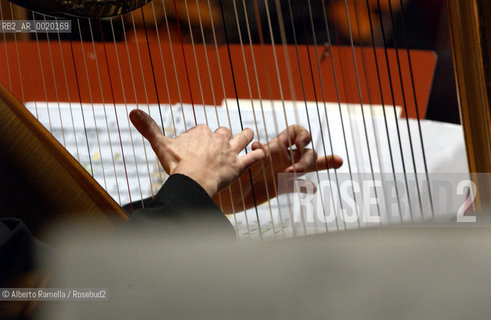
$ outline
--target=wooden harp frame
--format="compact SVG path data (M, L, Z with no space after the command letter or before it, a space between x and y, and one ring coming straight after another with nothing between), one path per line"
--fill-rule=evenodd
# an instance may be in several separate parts
M471 0L467 1L453 0L448 0L448 5L454 64L462 125L463 125L466 144L469 169L474 181L478 186L478 197L482 198L491 199L491 183L490 178L474 175L480 173L491 173L491 29L491 0Z

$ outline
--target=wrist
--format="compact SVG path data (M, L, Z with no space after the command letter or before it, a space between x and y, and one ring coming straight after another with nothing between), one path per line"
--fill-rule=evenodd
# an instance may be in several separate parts
M217 192L217 184L208 177L211 177L202 171L204 170L187 168L178 166L173 170L172 174L181 174L186 176L192 179L202 187L207 193L212 198Z

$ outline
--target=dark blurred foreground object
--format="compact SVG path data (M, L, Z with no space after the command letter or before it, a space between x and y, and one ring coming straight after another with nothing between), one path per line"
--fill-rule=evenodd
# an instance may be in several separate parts
M161 237L158 233L146 234L140 232L106 240L83 237L76 241L72 233L62 243L66 244L61 253L61 260L54 262L58 269L49 286L71 288L108 288L108 302L60 302L40 304L39 317L49 319L65 319L67 315L74 319L133 319L137 317L145 319L328 319L488 319L491 282L491 234L484 224L485 215L479 215L479 227L465 229L462 224L453 226L354 231L280 242L245 245L240 245L185 233L173 240Z
M12 2L21 6L27 9L53 16L72 16L96 18L110 17L120 15L134 10L149 2L149 0L11 0Z

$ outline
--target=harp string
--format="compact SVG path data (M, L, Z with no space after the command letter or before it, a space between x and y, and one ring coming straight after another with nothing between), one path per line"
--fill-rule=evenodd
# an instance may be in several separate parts
M183 118L184 128L187 132L187 122L185 116L181 91L181 88L178 75L177 69L174 52L171 34L170 33L170 29L166 10L164 0L160 0L163 8L164 16L167 32L168 41L173 65L175 78L178 91L179 99L179 103L181 107L181 111ZM136 34L136 29L135 32Z
M193 49L198 76L199 78L199 73L196 55L196 51L194 50L194 46L193 31L191 25L191 21L189 16L187 2L186 4L186 9L189 26L189 30L193 47ZM196 6L198 9L198 16L200 24L201 32L202 30L203 42L205 40L202 27L203 23L202 24L201 18L199 14L199 4L196 0ZM247 211L244 212L245 216L248 230L250 238L250 233L249 220L247 216ZM232 198L231 187L229 187L230 195L230 202L233 203ZM217 120L218 122L218 112L215 103L215 109ZM240 189L243 194L242 183L239 179ZM201 91L203 102L203 108L205 104L204 101L203 91ZM237 218L234 213L234 220L237 226ZM205 56L208 57L206 52L206 48L204 48L205 52ZM220 193L219 194L220 202L222 201ZM208 118L205 118L207 123L208 126ZM232 125L230 122L230 129L232 129ZM245 203L243 199L243 204L245 209ZM205 115L206 117L206 109L204 109ZM209 64L207 60L208 68L209 71ZM201 82L200 84L200 90L201 88ZM218 124L220 127L219 121ZM211 79L211 73L210 76ZM226 100L226 96L225 97Z
M293 167L293 174L295 182L297 178L297 172L294 161L293 152L293 144L291 140L290 131L291 130L287 116L284 95L283 86L280 75L279 67L279 61L277 52L277 48L272 30L272 25L269 6L265 0L265 10L267 14L267 18L270 34L273 57L275 62L276 76L280 91L283 115L288 136L288 142L291 164ZM278 19L278 25L280 33L280 38L282 46L283 55L285 60L285 66L291 99L293 104L294 117L297 124L299 117L293 79L288 50L287 45L286 35L283 17L279 1L275 1L276 12ZM294 223L293 214L291 207L291 201L289 197L287 197L287 203L292 221L292 225L293 235L296 236L296 228ZM300 214L304 235L308 234L303 209L301 206L300 210ZM318 227L314 224L315 233ZM275 123L277 127L277 120ZM297 195L299 197L298 192Z
M403 150L398 118L397 115L395 98L391 72L388 54L387 42L384 25L382 17L382 11L381 9L380 0L377 0L377 8L380 22L381 32L382 37L384 46L384 53L388 76L389 81L389 85L391 96L395 122L400 154L401 156L401 163L404 177L406 196L408 197L409 215L410 220L414 222L414 217L412 211L412 205L410 196L409 191L409 186L407 176L406 165L405 163Z
M106 109L105 102L100 75L99 72L98 57L95 48L94 42L92 42L92 47L94 54L99 87L102 101L102 105L109 144L113 168L119 203L121 206L121 192L120 192L115 162L115 158L113 150ZM79 18L77 18L77 24L80 36L80 41L84 66L86 80L87 80L90 103L96 131L96 137L99 137L99 131L95 115L95 109L91 83L88 70L84 42ZM77 88L79 96L80 108L83 109L78 76L76 71L75 76L77 83ZM76 63L75 63L73 47L71 49L74 68L76 68ZM105 172L102 156L100 157L102 171ZM84 113L82 113L82 118L84 122L84 130L86 130L85 119ZM89 161L92 158L90 148L88 148L89 154L88 152ZM102 150L99 142L97 147L101 155ZM88 137L86 133L86 140L88 146ZM92 31L90 32L92 41L93 39Z
M410 74L411 84L413 95L415 107L416 117L419 134L419 139L421 144L421 148L424 166L425 176L427 181L427 185L431 214L432 218L435 218L433 203L432 193L430 185L429 173L428 168L426 155L421 124L420 118L419 107L416 93L416 89L413 69L410 48L409 50L409 45L405 20L404 2L400 0L400 6L401 10L400 13L403 37L404 42L406 51Z
M269 7L268 0L264 0L266 14L270 36L271 41L272 51L274 61L277 80L281 99L282 107L288 138L288 143L290 158L292 161L292 165L294 165L293 160L294 159L293 154L292 142L290 137L288 120L286 114L286 109L282 84L281 79L279 66L278 59L276 51L276 47L273 30ZM296 227L294 222L294 218L290 202L288 202L288 205L292 227L293 236L296 237ZM300 214L304 235L308 234L307 233L304 214L302 208ZM295 166L293 172L294 178L296 181L297 177Z
M286 3L288 4L288 8L294 43L298 69L303 98L307 120L309 132L313 132L308 108L305 87L299 53L298 43L292 8L290 0ZM326 156L328 154L326 150L324 135L322 128L322 123L318 105L317 92L313 76L312 69L311 67L312 82L314 93L314 97L316 105L317 112L320 131L323 151ZM315 163L315 172L318 184L321 185L320 181L320 177L317 166L317 163ZM304 46L306 47L309 61L310 65L310 52L307 44ZM333 205L335 202L332 188L331 187L331 198ZM316 152L315 147L315 143L316 142L312 141L312 149L314 153ZM319 194L321 198L321 203L324 203L322 191ZM328 225L327 220L325 222L326 232L328 232ZM338 222L335 218L336 229L339 230ZM326 217L326 214L324 206L322 206L324 217ZM329 180L331 180L329 170L328 172ZM317 224L315 222L315 227ZM332 150L332 143L331 148ZM326 164L327 166L327 159Z
M264 110L263 100L259 81L258 72L258 68L256 62L255 54L253 48L251 30L245 0L242 0L242 4L244 12L249 43L250 52L257 90L260 107L261 115L264 126L265 133L266 147L269 153L271 153L270 144L270 140L266 124L266 120ZM273 161L271 157L269 159L271 170L271 176L273 183L273 187L275 194L278 194L278 190L275 176L273 166ZM268 204L272 221L272 225L273 237L276 238L275 221L274 223L273 215L271 209L271 205L269 197L269 191L266 182L266 190L268 197ZM285 236L283 221L282 217L281 208L278 197L276 197L279 218L280 222L280 226L283 237ZM265 169L264 164L263 165L263 170L265 182L268 174ZM278 130L277 122L275 120L275 129L278 133ZM260 26L258 26L258 30L262 30ZM255 20L258 22L260 20Z
M99 161L100 159L101 168L103 175L104 184L107 189L107 184L106 177L103 160L102 157L102 151L101 147L99 134L99 130L96 119L92 94L91 91L91 87L89 78L88 73L88 67L87 67L85 51L82 44L82 53L84 61L85 71L86 76L88 84L89 91L89 95L91 103L92 113L94 124L96 135L98 152L101 155ZM93 158L92 157L89 151L88 157L89 155L89 159ZM81 39L82 41L82 35L80 29L79 30ZM120 199L120 194L118 190L118 195ZM80 97L80 102L82 105L82 101ZM114 167L114 171L116 175L116 170ZM95 53L95 45L93 49ZM88 136L86 136L87 142L88 140ZM77 20L77 21L79 25L79 20Z
M190 38L191 42L191 46L193 51L193 55L195 67L197 73L197 77L201 98L203 111L206 125L209 126L208 118L206 109L202 84L200 70L199 70L194 39L189 12L187 2L187 1L188 0L184 1L185 5L186 13L188 24Z
M175 15L176 24L178 29L179 41L180 41L181 51L184 62L185 71L187 83L189 91L193 113L195 125L198 125L197 120L194 101L192 91L189 74L184 47L184 44L181 31L178 13L176 0L173 0Z
M218 128L220 127L220 122L218 114L216 98L215 96L213 82L211 74L211 70L209 60L203 26L198 0L196 0L196 5L200 28L203 46L203 50L205 57L211 92L216 119ZM224 211L223 201L221 192L219 192L218 195L219 202L219 206L222 212ZM202 95L203 107L205 115L206 122L208 126L208 119L205 106L204 97L203 91L201 91ZM191 22L189 14L187 10L187 2L186 4L187 17L188 19L190 33L192 37L192 31ZM237 220L234 214L235 223L237 227ZM195 62L198 70L196 58L196 52L195 55ZM200 81L200 90L202 90L201 83ZM192 41L194 42L194 38ZM154 14L155 17L155 11ZM158 30L157 33L158 36Z
M375 175L379 176L382 180L381 189L383 195L383 199L385 204L386 214L381 217L380 224L384 224L384 222L389 223L391 212L387 200L388 199L387 192L383 182L384 169L382 165L382 156L380 148L380 139L379 131L377 125L375 121L374 109L372 105L373 101L371 91L369 87L368 71L366 67L367 63L367 59L365 52L365 47L360 47L362 73L364 76L365 86L367 93L367 98L370 111L369 115L371 122L376 153L376 158L378 161L380 171L378 175L375 172ZM360 28L361 22L359 12L360 9L356 1L352 1L356 23L356 31L358 35L362 33ZM372 24L370 24L370 33L373 34ZM386 108L384 104L382 104L382 108ZM374 57L376 58L376 54ZM368 139L368 133L367 136Z
M387 193L385 187L383 183L383 176L384 170L382 164L382 156L380 148L379 131L375 121L374 109L372 105L373 101L372 95L369 86L368 72L366 66L368 62L367 61L364 46L360 46L360 49L362 73L364 76L364 81L365 87L367 94L367 98L370 112L369 117L371 122L376 153L376 157L378 164L379 172L378 176L382 179L382 183L381 187L386 210L386 215L383 216L383 219L389 219L390 209L387 202ZM362 30L360 28L361 22L359 12L360 9L356 1L353 0L351 3L353 4L356 23L356 31L359 36ZM370 33L374 33L372 29L370 29ZM381 220L381 225L385 222ZM383 109L385 107L382 105Z
M159 110L160 119L163 133L164 137L166 135L164 123L164 121L161 108L159 95L158 90L155 73L152 54L150 48L149 40L148 35L144 12L142 6L140 9L141 13L145 36L147 47L150 64L150 68L151 70L154 87L155 92L158 106Z
M256 114L251 86L251 82L249 76L249 70L245 54L240 24L237 9L236 0L233 0L233 4L236 22L237 25L240 44L244 66L249 95L252 108L252 112L256 131L257 140L260 144L260 135L257 122ZM263 162L262 165L261 172L263 176L267 198L267 202L271 220L272 222L273 237L275 237L275 233L274 220L270 202L269 192L267 182L266 172L265 167ZM244 8L245 16L245 20L248 21L247 13L246 8ZM269 141L267 138L266 144L269 151ZM248 26L247 27L248 34L250 37L250 30ZM259 96L260 104L262 108L262 100ZM266 126L264 124L265 131L267 131ZM254 71L256 68L254 65ZM253 55L253 52L250 53Z
M126 56L128 60L128 64L133 92L135 100L136 109L140 109L139 104L138 96L136 90L132 64L131 59L129 52L129 48L127 40L126 31L122 17L119 18L122 24L122 32L124 39L126 52ZM149 180L151 197L153 198L154 196L152 177L150 170L148 157L146 143L145 145L145 140L143 136L140 136L143 146L146 168ZM112 33L115 40L115 36L113 19L110 20ZM150 112L148 101L148 97L146 102L148 112ZM144 202L142 198L141 204L142 202L142 207L144 207ZM161 173L159 169L159 174L161 179ZM138 57L139 55L139 49L138 51ZM129 123L129 129L131 126Z
M128 193L130 204L131 213L134 211L133 206L131 193L131 189L129 185L129 181L128 176L126 160L120 127L118 114L117 113L116 104L112 79L111 73L109 65L105 41L103 33L102 24L101 20L99 20L99 27L101 34L101 38L103 46L105 64L107 69L109 80L110 89L111 97L113 102L113 106L117 128L118 135L120 147L122 156L124 171ZM92 29L91 24L91 20L88 20L91 34L93 39Z
M60 101L58 93L58 88L57 86L55 72L53 60L51 48L51 44L49 38L48 32L46 31L47 44L50 61L51 70L53 78L53 85L55 93L57 104L58 114L60 122L63 143L62 143L66 148L66 142L64 129L63 120L61 114ZM46 22L46 15L43 14L44 22ZM48 106L48 100L47 102L46 100L47 104Z
M122 73L121 66L118 49L116 43L116 39L112 19L109 19L110 23L113 40L114 47L116 59L116 63L118 67L118 71L122 92L123 102L125 107L125 111L128 128L128 131L131 143L131 147L133 155L133 158L139 191L141 202L142 207L144 207L144 203L143 199L142 188L139 169L137 163L135 148L129 117L128 107L127 102ZM131 211L133 209L132 203L130 204ZM101 32L102 34L102 27ZM151 190L151 184L150 187Z
M208 53L204 31L198 0L196 0L196 5L199 22L204 54L207 68L208 76L210 87L210 92L212 96L213 103L217 124L218 127L221 127L219 118L218 114L217 103L215 95L213 82L209 60ZM218 195L219 202L219 206L222 212L224 211L223 201L221 192L219 192ZM190 18L188 13L189 26L191 34L192 32L191 27L191 23ZM235 223L237 227L237 220L235 214L234 216ZM204 100L203 102L203 108L205 105ZM206 116L206 109L205 114ZM238 236L238 231L237 234Z
M289 55L287 48L287 43L285 27L281 5L279 0L274 0L278 21L278 25L280 33L281 46L283 50L283 53L285 61L285 65L290 93L291 99L293 102L293 106L295 122L298 123L298 111L296 99L296 95L294 87ZM305 216L302 206L300 212L304 234L307 235L308 233L306 226ZM285 106L284 97L283 95L282 100L283 113L287 130L289 130L289 125L287 119L288 119ZM292 143L289 135L290 158L292 159L292 166L294 166L293 155L292 147ZM296 181L297 178L297 173L294 167L293 174ZM277 69L277 73L278 81L282 81L279 75L279 69ZM317 233L317 224L314 223L314 232ZM273 42L273 52L276 53L276 46ZM272 33L270 38L274 39L274 35ZM299 193L296 193L298 197L300 197ZM292 205L289 203L287 204L290 206ZM275 54L276 60L278 59ZM267 8L268 12L270 10Z
M358 64L356 60L356 56L352 31L349 11L348 4L347 0L344 0L345 7L348 27L351 49L356 78L358 97L359 97L361 113L362 113L362 118L365 140L367 147L367 152L369 160L371 175L373 181L375 184L375 178L373 166L372 152L371 151L368 135L367 125L362 94L361 89L359 73L358 68ZM379 202L376 202L379 219L381 216ZM375 196L378 199L377 189L378 188L374 188Z
M41 76L43 91L45 97L47 112L48 118L48 122L49 130L52 131L52 127L51 116L50 111L47 104L48 102L46 86L46 82L44 72L43 61L42 63L41 52L39 42L38 35L39 34L35 33L36 42L38 59L41 71ZM33 19L35 23L35 17L33 14Z
M397 70L399 74L399 80L402 94L404 111L406 116L405 121L407 129L409 141L410 150L416 184L416 187L419 204L420 213L422 218L424 218L424 215L418 177L415 157L414 152L414 148L409 121L408 109L407 104L405 89L404 83L402 75L402 70L399 53L399 49L398 44L397 37L394 36L394 42L395 52L397 63ZM388 1L391 23L395 33L396 27L391 0Z
M220 76L222 91L223 92L226 111L228 123L230 130L232 130L232 124L230 116L228 101L226 92L225 88L225 84L223 76L223 71L220 58L217 39L214 20L213 17L213 12L211 6L210 0L207 0L208 9L210 16L211 27L214 43L215 52ZM248 213L245 207L245 203L242 185L242 182L239 180L238 184L244 211L244 215L246 222L247 233L249 241L251 238L251 233L248 218ZM229 187L228 190L231 203L236 230L238 231L238 223L236 215L235 205L233 201L232 187ZM240 237L237 231L238 238Z
M386 112L385 105L385 101L382 89L382 85L380 72L375 41L375 36L373 28L372 16L371 11L369 5L369 0L366 0L366 5L370 27L371 37L371 43L373 51L376 72L378 84L379 92L381 100L385 131L386 131L387 143L389 149L389 153L393 179L394 183L400 220L401 224L403 223L403 219L400 200L399 189L397 184L396 171L394 163L394 159L390 137Z
M79 161L80 161L80 155L77 134L76 136L74 121L70 92L68 83L68 79L65 64L65 60L62 48L60 32L58 30L57 33L58 45L59 49L61 58L61 62L63 73L63 77L65 85L67 96L67 101L69 105L69 111L70 119L72 127L72 132L74 137L76 156ZM55 21L57 22L58 20L55 16Z
M163 52L161 44L160 37L159 29L157 23L155 9L153 1L151 3L153 16L154 20L156 34L157 36L157 40L162 68L164 76L164 83L166 91L168 98L169 107L171 115L171 119L174 132L175 135L177 131L177 130L175 122L174 115L169 87L168 84L167 72L164 61L163 56ZM142 17L144 20L143 11L142 13Z
M249 46L252 63L257 90L260 106L261 115L264 126L266 143L266 147L269 153L271 153L270 145L269 144L270 140L266 123L263 101L261 90L259 82L258 71L255 55L253 48L251 30L249 22L249 17L247 11L247 7L245 1L246 0L242 0L242 5L244 12L246 24L247 33L249 41ZM276 234L275 223L272 212L267 183L265 183L266 191L268 198L268 203L272 225L273 237L276 238ZM273 187L276 195L278 188L277 190L276 180L274 172L272 159L270 156L269 160L271 169L271 176L273 183ZM278 198L276 198L280 223L281 230L284 237L284 229L280 203ZM268 173L267 174L263 163L262 171L265 181L267 181L267 177ZM279 132L276 121L275 124L275 128L277 132ZM252 103L253 106L254 118L256 122L254 106ZM239 29L239 36L241 37L240 27ZM252 102L252 93L250 93L251 96L251 104ZM240 37L241 44L242 48L242 39ZM260 29L260 26L257 27ZM250 87L249 90L251 92ZM238 24L238 17L237 22ZM248 81L249 84L249 78ZM257 131L257 125L256 128ZM259 132L258 135L259 138Z
M263 30L259 11L258 0L253 0L254 12L256 24L258 30L260 45L261 58L262 62L262 67L265 71L264 73L266 77L266 85L270 101L274 100L273 96L272 87L272 80L270 76L269 68L266 62L266 54ZM285 231L285 226L282 215L281 211L281 207L278 196L276 198L277 205L279 210L280 224L283 238L287 237L286 236ZM274 112L274 106L272 103L272 111L273 120L276 131L280 131L278 129L279 127L276 112ZM276 178L272 170L273 185L276 194L278 194L278 187L276 182ZM293 214L291 210L290 199L291 198L287 197L288 208L291 218ZM296 232L295 228L296 227L292 226L292 230L294 237ZM262 113L264 123L265 121L264 112ZM271 165L272 167L272 159L270 159ZM259 87L259 81L258 84Z
M338 76L336 70L334 59L334 55L329 25L328 26L327 11L324 2L321 2L323 6L322 5L323 18L326 30L328 51L330 58L330 62L332 70L333 81L336 93L336 97L340 119L341 124L341 128L345 150L348 169L350 180L352 183L352 189L354 179L351 161L352 161L348 146L346 134L346 126L344 116L342 109L340 95L340 87L338 81ZM343 225L345 230L347 230L346 219L343 214ZM353 198L356 204L356 195L353 191ZM306 31L305 22L303 19L304 29ZM342 201L340 196L340 205L342 205ZM351 111L348 107L347 112ZM356 206L357 213L358 215L358 209ZM319 69L319 73L321 77L321 74Z
M326 126L328 137L328 142L331 149L331 154L334 154L334 151L332 141L331 128L327 111L326 101L324 91L324 84L320 67L317 42L315 35L315 30L310 0L307 4L309 12L309 19L311 23L311 27L313 38L314 47L317 69L319 76L319 81L320 89L326 122ZM321 134L322 146L325 154L327 155L326 144L322 126L321 117L318 100L319 102L314 75L314 69L312 63L312 59L309 44L307 44L306 47L309 64L308 67L313 88L317 114L321 128L320 132ZM304 16L302 19L302 24L304 32L304 36L307 40L307 29ZM334 171L337 189L339 190L339 182L336 168ZM336 213L336 220L335 218L337 232L339 230L339 224ZM293 25L293 15L291 11L291 2L289 1L290 12L292 23ZM331 187L331 199L335 204L334 195ZM340 196L340 209L343 210L343 205ZM294 32L295 45L297 43L296 32ZM328 175L329 181L332 181L330 173L328 170ZM328 231L328 226L326 222L326 231ZM299 70L301 70L301 66L299 61ZM345 223L343 219L344 228L346 228ZM306 106L306 112L307 110L307 104Z
M227 50L231 73L234 89L235 97L237 105L240 127L243 132L244 128L240 106L237 88L234 70L231 54L229 39L224 13L222 0L219 0L222 21L225 37ZM262 230L258 211L256 198L254 186L251 169L247 169L251 190L251 194L253 199L255 212L257 221L259 236L261 242L263 239ZM242 185L239 178L239 185L242 189ZM245 149L245 153L247 154L247 149Z
M84 112L82 104L82 100L81 95L79 82L78 78L78 74L76 66L74 51L73 46L73 42L70 38L70 48L73 66L74 68L74 73L76 81L76 84L79 101L82 118L82 121L85 135L87 138L87 130ZM91 174L93 177L93 172L94 172L90 155L91 154L88 139L86 139L86 144L87 150L89 157L89 162L91 170ZM120 198L119 193L118 191L118 196L120 200ZM90 85L89 84L89 89L90 89ZM118 202L121 203L121 201ZM85 54L84 57L85 59ZM89 91L90 94L90 90Z

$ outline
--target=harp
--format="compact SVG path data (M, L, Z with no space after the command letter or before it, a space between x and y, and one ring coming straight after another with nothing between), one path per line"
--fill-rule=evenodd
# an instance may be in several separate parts
M345 180L392 180L396 194L389 196L383 186L374 188L378 200L390 197L397 200L398 222L431 219L434 210L426 143L433 131L424 124L436 60L434 53L409 47L407 29L408 0L285 1L157 0L144 5L147 1L95 2L12 1L37 12L25 11L11 3L2 0L1 18L4 22L0 52L1 110L2 117L1 142L8 155L8 164L20 173L10 180L28 181L46 212L58 212L54 215L24 217L36 234L42 225L80 214L102 226L113 225L128 218L120 206L152 195L165 178L165 174L152 157L149 146L131 128L127 117L129 109L140 108L151 113L167 135L175 135L198 123L229 127L235 132L250 125L264 144L290 124L299 123L312 131L312 146L320 155L343 152L346 172L331 171L311 178L319 184L323 178L339 185L342 174ZM480 174L491 172L491 126L489 100L490 76L489 30L491 10L489 1L467 1L447 0L456 79L468 164L463 170L478 187L474 209L481 209L490 193L489 179ZM268 198L267 204L256 203L246 210L244 200L230 203L236 213L230 217L241 239L272 239L360 227L359 223L348 226L346 221L316 224L306 228L304 207L294 207L295 198L285 198L283 203L269 198L270 194L281 193L281 181L276 181L270 186L260 186L252 179L240 182L239 194L253 190L265 192ZM26 19L44 30L31 33L7 33L8 21ZM216 200L222 206L233 193L225 189ZM65 33L63 21L71 21L71 33ZM339 196L331 191L324 197L333 200ZM403 215L399 197L407 199ZM300 212L300 221L292 221L296 210ZM331 210L343 210L342 201ZM373 206L379 216L382 204ZM392 223L389 217L377 224ZM327 207L322 204L317 209L325 212ZM356 194L352 185L346 192ZM461 129L456 127L452 132L457 135ZM340 125L337 135L333 128Z

